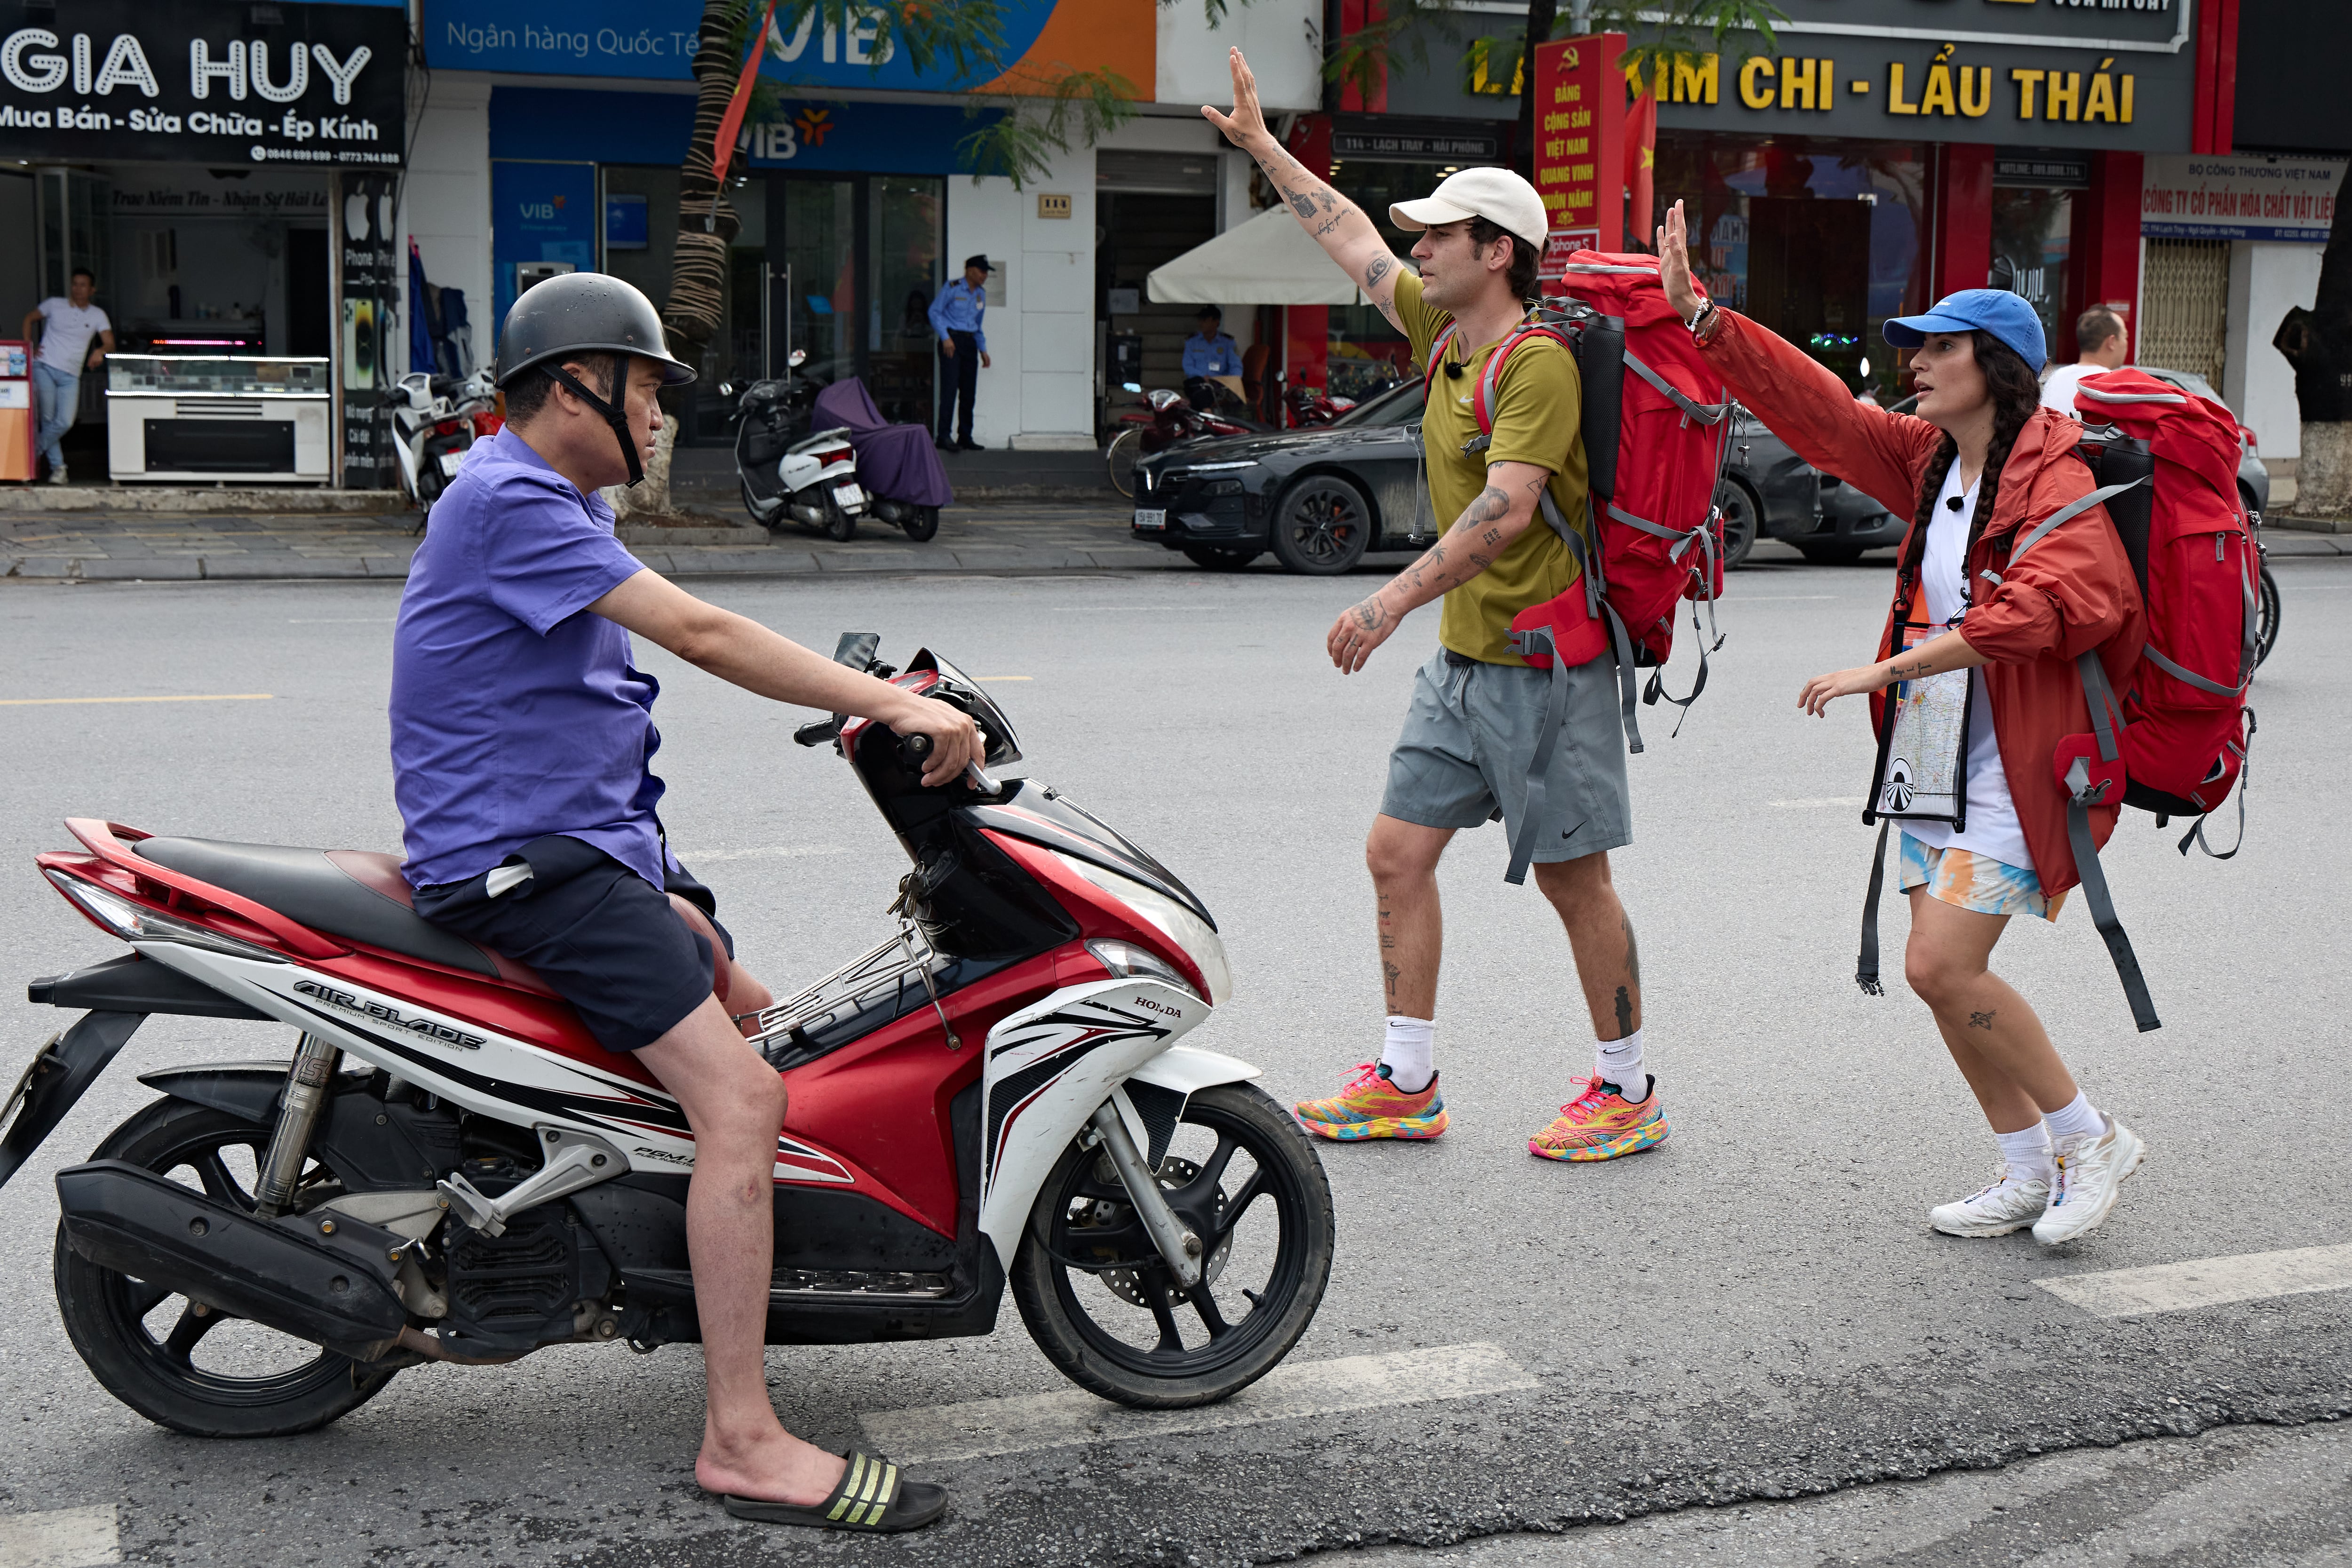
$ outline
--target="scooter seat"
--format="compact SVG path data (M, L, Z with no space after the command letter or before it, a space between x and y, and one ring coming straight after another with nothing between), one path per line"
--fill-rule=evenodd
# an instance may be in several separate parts
M395 953L510 983L517 977L503 971L495 957L456 933L432 924L415 912L398 857L375 852L254 845L159 836L140 841L133 847L141 857L266 906L308 927Z

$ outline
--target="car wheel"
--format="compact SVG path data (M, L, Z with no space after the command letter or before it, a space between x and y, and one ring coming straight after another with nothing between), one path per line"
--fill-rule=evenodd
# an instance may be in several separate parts
M1847 564L1860 560L1865 547L1850 543L1832 542L1814 542L1800 541L1792 542L1809 563L1818 564Z
M1727 570L1741 565L1748 555L1759 532L1761 515L1761 503L1752 489L1740 480L1727 479L1717 493L1716 504L1723 515L1723 563Z
M1197 566L1214 571L1237 571L1247 566L1262 553L1261 549L1251 547L1227 547L1196 544L1188 544L1181 547L1183 554Z
M1283 493L1274 511L1272 537L1273 550L1286 569L1301 574L1328 575L1341 574L1352 568L1365 552L1370 535L1370 510L1363 492L1352 482L1334 475L1316 475L1297 482Z

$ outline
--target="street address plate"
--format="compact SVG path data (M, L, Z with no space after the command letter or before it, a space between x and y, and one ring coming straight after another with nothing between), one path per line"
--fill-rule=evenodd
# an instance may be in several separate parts
M1165 509L1137 509L1134 513L1133 527L1138 530L1163 530L1167 525L1167 512Z

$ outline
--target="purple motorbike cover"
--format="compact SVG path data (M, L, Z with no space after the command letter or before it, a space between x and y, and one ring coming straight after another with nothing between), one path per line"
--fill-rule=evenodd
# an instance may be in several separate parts
M952 504L953 493L927 426L885 423L862 379L852 376L834 383L820 391L814 404L814 430L848 426L857 462L859 483L874 495L912 505L942 506Z

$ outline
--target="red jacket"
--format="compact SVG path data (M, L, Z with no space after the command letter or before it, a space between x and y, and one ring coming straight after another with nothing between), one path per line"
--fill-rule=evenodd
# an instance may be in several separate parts
M2091 730L2087 701L2073 659L2095 647L2116 690L2125 689L2147 637L2145 613L2128 559L2103 508L2094 508L2045 536L2012 567L2008 557L2019 532L2097 487L2086 464L2071 455L2082 433L2079 423L2043 409L2026 423L2000 471L1992 516L1966 568L1973 596L1962 633L1988 662L1982 668L2000 757L2035 871L2045 892L2053 895L2079 882L2066 832L2066 804L2051 765L2058 740ZM1878 649L1882 659L1896 651L1896 616L1916 569L1919 502L1941 431L1925 421L1857 402L1835 374L1771 331L1727 310L1702 351L1738 400L1801 457L1914 521L1903 542L1895 598ZM2114 828L2119 804L2091 809L2093 839L2103 846ZM1885 700L1874 693L1870 710L1875 734ZM2002 579L1989 594L1979 574L1988 570Z

